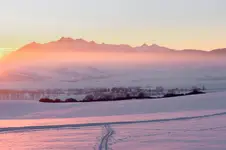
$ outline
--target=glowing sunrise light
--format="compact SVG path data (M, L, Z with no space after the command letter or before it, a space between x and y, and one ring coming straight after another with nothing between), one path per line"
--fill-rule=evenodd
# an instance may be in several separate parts
M1 58L6 55L12 52L14 50L11 48L0 48L0 58Z

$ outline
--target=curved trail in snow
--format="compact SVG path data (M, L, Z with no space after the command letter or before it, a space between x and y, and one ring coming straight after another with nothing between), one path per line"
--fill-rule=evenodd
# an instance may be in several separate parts
M105 125L104 128L106 132L106 134L102 137L99 145L99 149L97 150L108 150L108 143L109 139L114 133L114 132L110 125Z
M16 127L8 127L0 128L0 133L5 132L24 132L38 130L54 129L63 128L68 128L85 127L101 126L106 125L123 125L130 124L147 123L165 122L174 121L181 121L197 119L209 118L210 117L221 116L226 115L226 112L222 112L220 113L210 114L199 116L193 116L183 117L173 118L161 119L149 120L133 121L129 121L111 122L91 123L79 124L73 124L55 125L38 126L34 126Z

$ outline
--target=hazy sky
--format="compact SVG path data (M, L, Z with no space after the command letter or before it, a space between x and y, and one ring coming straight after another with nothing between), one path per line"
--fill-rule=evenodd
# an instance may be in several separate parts
M0 0L0 51L5 48L18 48L30 42L34 41L42 43L58 39L62 36L76 38L83 38L87 40L94 40L98 42L113 43L124 43L136 46L145 43L151 44L154 43L176 49L188 48L205 49L207 50L222 47L226 47L226 0Z

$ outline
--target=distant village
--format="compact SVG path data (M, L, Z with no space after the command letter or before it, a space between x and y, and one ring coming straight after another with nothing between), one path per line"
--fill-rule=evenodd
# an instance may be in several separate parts
M26 90L0 90L0 100L36 100L42 102L84 102L107 101L127 100L134 99L143 99L160 98L169 97L182 96L194 94L201 94L205 93L205 88L204 86L202 87L191 87L190 89L180 88L169 89L165 89L162 87L154 87L156 88L148 87L123 87L101 88L95 88L73 89L58 89Z

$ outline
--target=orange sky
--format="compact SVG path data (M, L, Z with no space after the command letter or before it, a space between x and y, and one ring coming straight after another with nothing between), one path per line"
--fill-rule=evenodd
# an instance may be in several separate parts
M197 49L208 50L226 47L225 41L226 37L226 12L224 7L226 4L226 0L176 0L172 1L160 0L130 0L80 0L67 0L66 4L64 0L45 0L31 1L23 0L17 1L11 0L1 1L0 10L1 25L0 28L0 55L3 55L4 48L18 49L28 43L35 41L39 43L44 43L56 40L63 36L65 37L80 38L90 41L94 40L98 43L121 44L128 44L134 46L142 45L143 43L152 44L156 44L175 49Z

